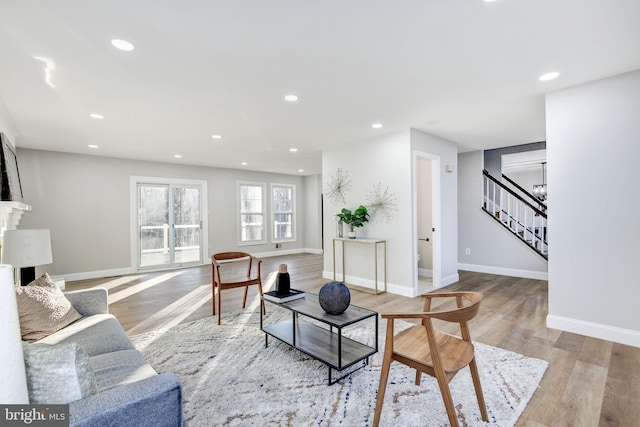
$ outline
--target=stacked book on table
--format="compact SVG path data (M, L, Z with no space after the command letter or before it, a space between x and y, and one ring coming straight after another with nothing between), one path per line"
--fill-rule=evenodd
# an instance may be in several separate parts
M278 303L283 303L302 298L305 296L305 292L300 290L290 289L288 293L278 293L276 290L263 293L263 299Z

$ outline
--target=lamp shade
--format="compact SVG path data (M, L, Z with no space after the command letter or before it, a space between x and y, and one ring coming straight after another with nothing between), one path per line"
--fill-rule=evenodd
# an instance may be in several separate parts
M8 230L4 233L2 249L2 263L6 264L10 264L17 268L30 267L53 263L50 234L49 229L20 229L18 230Z

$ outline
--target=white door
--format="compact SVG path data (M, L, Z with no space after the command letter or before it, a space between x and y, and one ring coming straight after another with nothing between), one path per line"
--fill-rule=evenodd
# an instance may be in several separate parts
M138 208L137 223L138 249L138 269L150 268L171 267L202 263L202 224L201 213L202 187L192 185L142 183L137 183L137 204Z
M439 239L440 233L440 220L439 216L440 208L440 157L425 153L415 153L414 164L414 187L417 194L414 194L416 211L414 224L416 269L414 293L420 294L441 286L441 243Z

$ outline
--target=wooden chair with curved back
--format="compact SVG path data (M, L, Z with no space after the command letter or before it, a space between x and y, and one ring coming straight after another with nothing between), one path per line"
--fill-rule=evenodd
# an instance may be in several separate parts
M212 268L212 289L213 299L212 303L213 309L213 315L216 315L216 293L217 295L217 308L218 326L221 322L221 290L228 289L241 287L245 288L242 308L246 308L246 303L249 285L257 285L260 295L263 295L261 276L261 264L262 260L248 253L242 252L224 252L215 254L211 256ZM241 262L246 263L247 267L246 280L237 280L236 276L230 281L223 281L223 276L226 278L231 276L220 273L224 265L231 262L237 263ZM263 314L266 314L265 301L261 301ZM252 276L252 269L257 270L256 274ZM257 268L253 269L254 264Z
M421 295L425 300L423 313L382 314L382 317L388 319L384 354L373 425L378 427L391 363L394 360L416 369L416 385L420 384L421 373L425 373L436 378L443 398L451 426L459 426L449 387L449 383L460 369L469 366L481 414L483 421L489 421L474 355L474 349L467 324L478 312L482 294L477 292L446 292ZM461 338L438 331L433 327L432 318L460 324ZM438 311L431 311L431 301L437 298L455 298L456 308ZM394 336L394 319L421 319L421 324L412 326Z

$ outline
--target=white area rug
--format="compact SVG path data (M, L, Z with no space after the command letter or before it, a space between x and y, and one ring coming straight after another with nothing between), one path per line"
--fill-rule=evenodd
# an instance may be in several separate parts
M372 425L384 345L385 320L379 322L379 352L370 359L370 364L331 386L327 385L327 366L270 337L268 349L264 347L265 338L259 327L259 311L247 310L223 315L222 325L218 326L215 318L207 318L161 331L154 331L132 337L133 342L158 372L174 372L180 377L183 388L184 412L190 426L340 426L355 427ZM460 371L450 384L461 426L513 426L536 389L547 367L548 362L474 342L490 423L482 423L468 368ZM449 426L446 411L435 379L424 374L420 386L414 385L415 371L397 363L392 363L382 415L381 426ZM351 327L347 335L372 342L373 319L364 327ZM269 314L272 319L285 314L272 309Z

